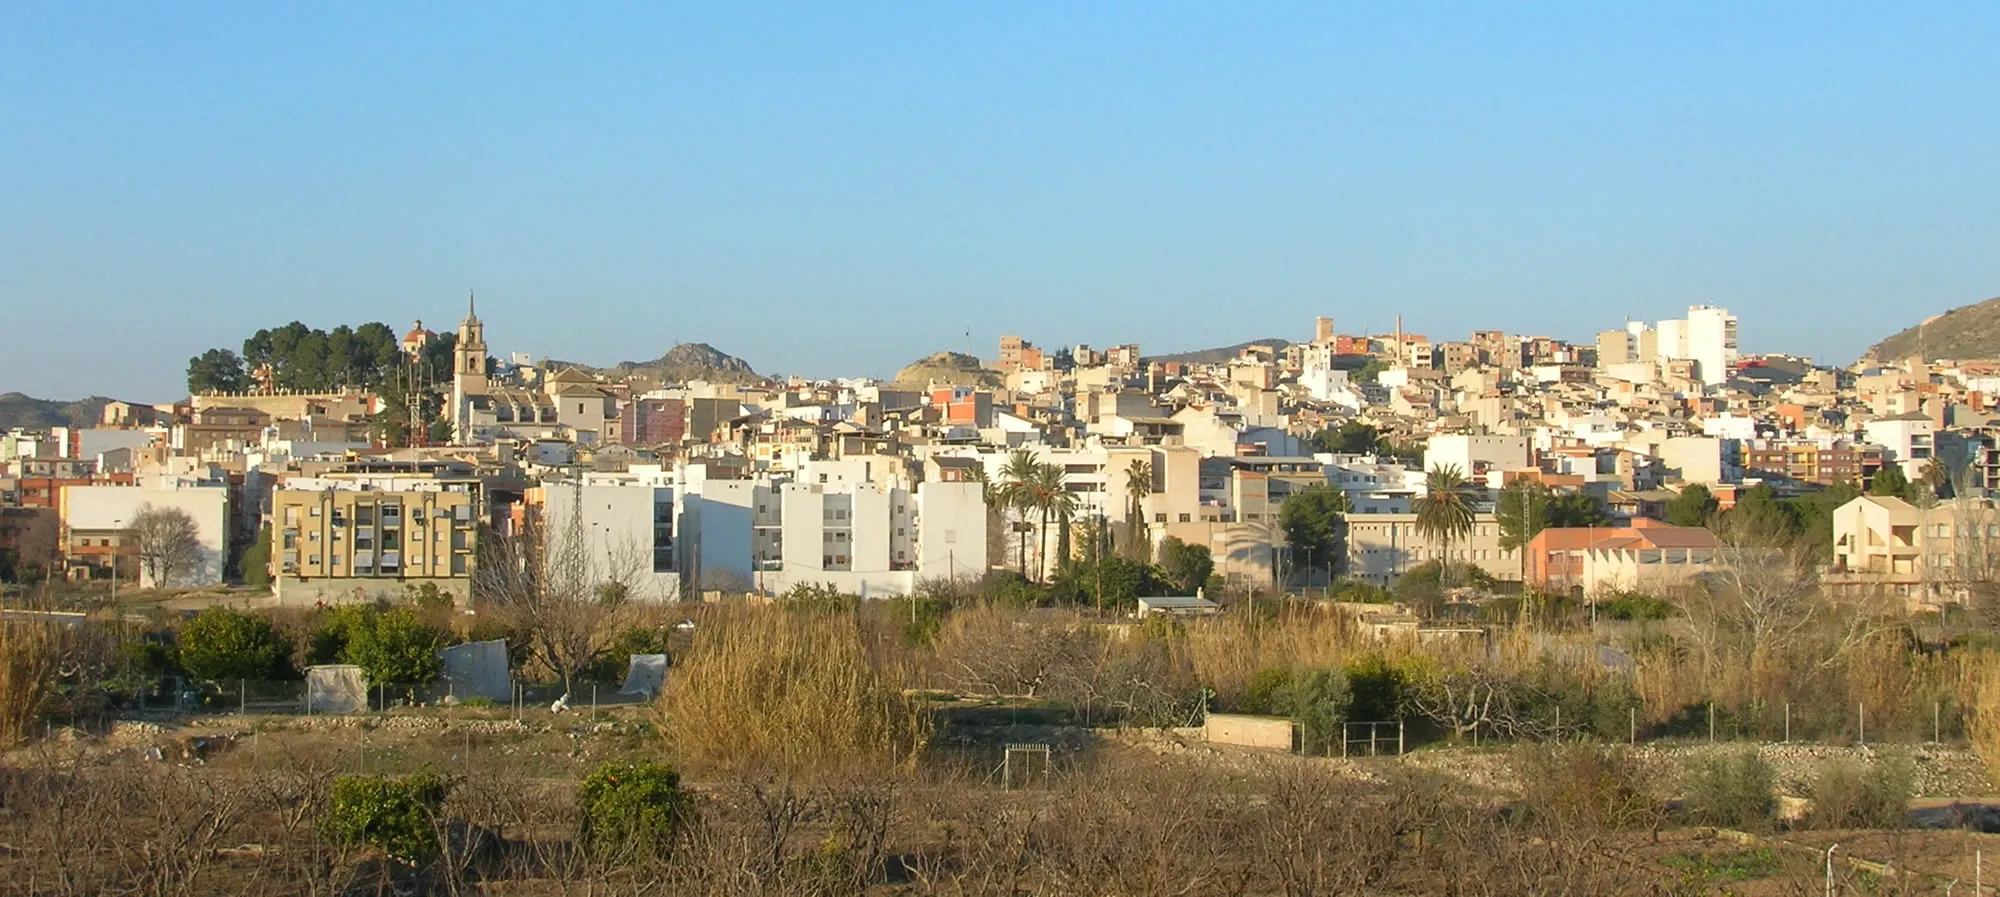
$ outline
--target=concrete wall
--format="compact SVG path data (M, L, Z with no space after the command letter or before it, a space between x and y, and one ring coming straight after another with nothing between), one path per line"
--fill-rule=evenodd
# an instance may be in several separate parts
M470 607L470 578L426 578L412 577L403 579L377 578L302 578L290 575L280 575L273 578L273 592L282 607L311 607L321 603L331 605L383 601L400 601L406 598L406 588L418 587L427 583L435 586L440 593L450 596L458 607Z
M1207 742L1289 751L1294 748L1293 723L1286 718L1211 713L1206 715L1203 735Z

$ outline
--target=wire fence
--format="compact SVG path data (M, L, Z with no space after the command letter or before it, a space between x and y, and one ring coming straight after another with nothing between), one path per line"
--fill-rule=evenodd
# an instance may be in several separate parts
M602 711L651 703L648 695L621 693L616 683L578 683L570 693L559 683L513 683L499 695L464 694L455 683L440 680L426 683L357 683L347 688L335 688L306 679L199 681L179 676L130 677L62 688L46 716L51 727L59 725L88 730L104 730L117 720L183 720L204 716L243 715L294 716L417 713L457 708L509 711L516 720L537 713L580 713L594 715Z

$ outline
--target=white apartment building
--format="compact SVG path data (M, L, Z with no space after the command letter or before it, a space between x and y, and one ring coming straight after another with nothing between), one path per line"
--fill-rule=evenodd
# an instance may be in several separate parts
M185 511L195 521L200 546L198 563L173 583L154 583L144 564L139 564L141 587L204 586L221 582L229 548L228 487L224 484L170 476L143 478L137 486L104 485L64 486L61 497L61 518L74 556L91 553L74 549L107 548L127 559L120 566L135 563L144 547L138 545L130 529L140 513L148 507Z
M530 490L529 502L541 504L545 531L549 540L565 538L579 531L587 541L593 580L624 582L631 590L628 599L638 601L672 601L680 599L680 576L676 565L674 489L640 484L599 485L555 482Z
M1705 385L1713 386L1726 383L1738 358L1737 318L1720 307L1706 305L1690 306L1687 318L1660 321L1658 326L1657 351L1661 360L1690 360L1697 364L1699 377Z
M887 459L851 459L840 462L813 462L794 479L724 480L691 475L675 500L678 536L675 546L682 572L699 590L743 590L778 596L798 585L827 584L845 593L877 598L907 595L923 580L982 577L987 572L987 516L981 483L929 481L911 487L897 462ZM896 472L877 472L879 478L852 477L864 464L897 463Z
M1913 480L1922 476L1935 455L1936 425L1930 417L1920 412L1912 412L1868 421L1861 427L1866 441L1883 446L1889 459L1896 461L1902 466L1906 476Z
M1454 465L1467 480L1484 481L1488 473L1520 470L1532 466L1529 436L1446 434L1431 437L1427 444L1423 467L1427 471Z

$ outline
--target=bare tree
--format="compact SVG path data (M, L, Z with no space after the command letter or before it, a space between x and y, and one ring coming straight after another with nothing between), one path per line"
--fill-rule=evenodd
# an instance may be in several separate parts
M131 530L137 543L137 554L143 574L152 586L158 588L168 587L203 563L205 551L202 547L197 523L189 512L176 508L155 506L149 503L142 506L132 521Z
M561 679L566 691L571 691L575 676L600 654L641 581L641 573L650 568L648 550L638 544L624 544L607 536L594 536L582 517L581 483L573 483L570 505L563 513L531 521L520 535L489 541L474 576L474 596L510 615L528 630L533 654Z
M1802 647L1811 644L1817 648L1816 668L1827 668L1889 629L1894 619L1879 594L1869 593L1838 601L1823 592L1807 546L1767 526L1724 518L1716 527L1719 545L1713 566L1702 579L1676 595L1687 622L1685 633L1701 653L1706 668L1714 672L1722 663L1746 662L1753 689L1758 689Z

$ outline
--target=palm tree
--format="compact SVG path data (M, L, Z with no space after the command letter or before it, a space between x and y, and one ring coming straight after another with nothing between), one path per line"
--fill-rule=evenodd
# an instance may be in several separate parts
M1149 542L1149 538L1145 538L1148 527L1144 517L1144 501L1152 492L1152 479L1153 471L1151 461L1144 459L1135 459L1126 468L1125 494L1128 502L1128 525L1129 539L1136 553L1141 545Z
M1442 465L1431 469L1426 476L1426 494L1412 502L1416 517L1415 526L1418 532L1441 543L1444 547L1440 557L1439 580L1441 587L1448 585L1448 574L1451 543L1469 534L1473 528L1474 516L1468 486L1462 469L1455 465Z
M1022 449L1011 453L999 473L1000 483L995 492L998 507L1013 510L1024 517L1034 508L1034 498L1031 485L1040 466L1032 452ZM1024 525L1016 525L1020 543L1019 568L1021 576L1026 577L1027 545L1028 528Z
M1060 464L1037 464L1031 483L1034 509L1041 514L1041 535L1038 546L1043 559L1041 570L1046 578L1049 567L1048 537L1049 525L1052 518L1066 524L1076 507L1075 495L1066 489L1067 470Z

